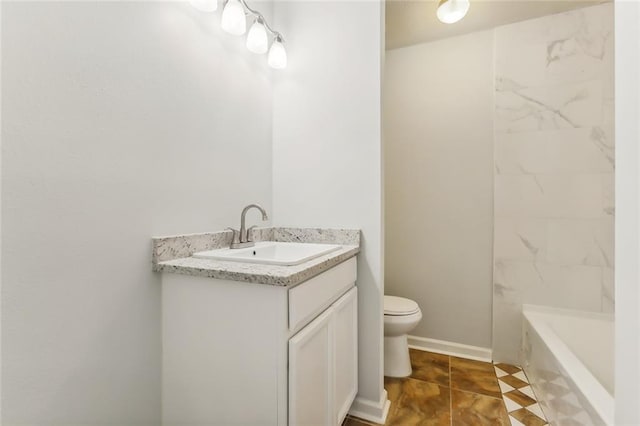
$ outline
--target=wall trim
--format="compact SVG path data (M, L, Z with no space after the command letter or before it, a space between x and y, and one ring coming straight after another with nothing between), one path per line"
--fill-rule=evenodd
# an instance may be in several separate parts
M352 416L376 423L384 424L386 421L390 406L390 402L387 397L387 391L383 389L383 393L381 399L378 401L373 401L359 397L356 397L350 409L348 414Z
M467 345L458 343L409 335L408 338L408 346L414 349L449 355L486 362L492 362L492 350L489 348Z

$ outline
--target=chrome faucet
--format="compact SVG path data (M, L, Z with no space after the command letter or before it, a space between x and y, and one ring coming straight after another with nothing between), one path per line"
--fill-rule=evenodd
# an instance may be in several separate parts
M252 226L247 229L245 225L246 219L246 213L252 208L257 208L262 214L262 220L264 221L269 220L266 211L260 206L256 204L250 204L243 209L241 215L241 222L240 231L232 228L226 228L233 232L233 239L230 248L233 249L251 247L255 245L255 243L252 238L251 231L256 226Z

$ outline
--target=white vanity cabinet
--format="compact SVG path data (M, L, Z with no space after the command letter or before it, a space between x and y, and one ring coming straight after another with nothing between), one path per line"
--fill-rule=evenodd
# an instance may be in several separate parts
M295 287L248 283L169 273L162 274L162 419L164 425L193 424L220 425L340 425L357 393L357 317L356 258L353 257Z
M357 393L357 291L355 287L346 294L289 340L289 423L293 425L339 425L346 415Z

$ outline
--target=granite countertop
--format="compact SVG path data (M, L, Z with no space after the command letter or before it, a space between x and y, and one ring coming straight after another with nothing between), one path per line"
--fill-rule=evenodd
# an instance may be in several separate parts
M254 241L299 242L310 243L335 244L342 245L340 249L298 265L288 266L247 263L195 258L191 257L195 252L224 248L228 248L232 237L231 231L152 238L153 270L160 272L175 273L212 278L278 286L293 287L345 261L359 253L360 249L360 230L321 229L311 228L254 228Z

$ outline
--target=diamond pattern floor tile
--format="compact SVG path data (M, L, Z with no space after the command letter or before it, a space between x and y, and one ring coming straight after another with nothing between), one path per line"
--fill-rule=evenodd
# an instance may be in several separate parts
M502 395L512 426L543 426L547 424L544 414L531 387L524 371L518 367L502 363L494 365L499 385L502 391ZM556 404L561 405L565 408L571 405L564 401L557 401ZM556 384L551 384L551 386L559 386Z

